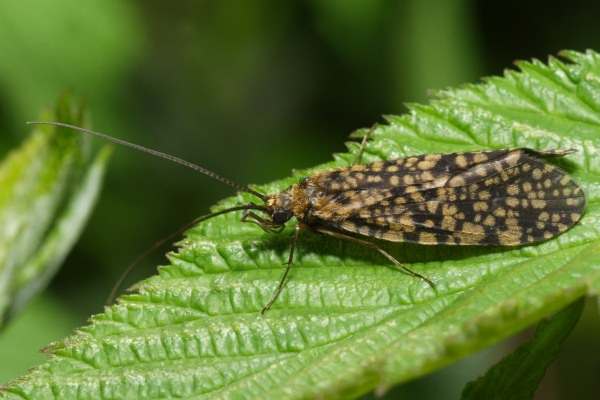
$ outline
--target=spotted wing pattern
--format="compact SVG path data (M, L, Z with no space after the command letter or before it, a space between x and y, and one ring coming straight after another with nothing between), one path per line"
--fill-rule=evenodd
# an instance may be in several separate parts
M311 223L338 230L394 242L409 242L431 245L443 244L454 245L494 245L511 246L538 242L554 237L570 228L581 218L585 204L584 192L564 171L546 162L545 158L566 155L568 151L537 152L529 149L478 152L426 155L370 164L332 171L311 177L307 183L315 188L309 216Z

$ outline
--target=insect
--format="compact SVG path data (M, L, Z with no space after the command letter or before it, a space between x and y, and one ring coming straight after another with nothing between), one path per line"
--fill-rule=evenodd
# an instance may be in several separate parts
M581 188L562 170L545 160L569 155L574 150L558 150L540 151L524 148L441 154L427 154L342 168L316 173L278 193L267 195L223 177L205 168L173 156L83 128L58 122L31 122L69 128L184 165L238 190L249 193L261 200L224 209L196 219L194 224L225 213L242 211L241 221L256 224L266 232L279 233L292 218L298 220L291 240L287 265L276 289L261 313L270 309L284 288L293 260L300 232L306 230L363 245L378 252L404 273L422 279L434 288L432 280L406 267L372 239L391 242L405 242L429 245L516 246L536 243L553 238L567 230L579 221L585 208L585 196Z

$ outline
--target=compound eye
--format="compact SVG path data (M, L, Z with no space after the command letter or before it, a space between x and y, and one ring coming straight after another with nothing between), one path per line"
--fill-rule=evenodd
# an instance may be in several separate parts
M282 225L290 219L292 215L290 211L277 211L273 213L272 218L273 222L277 225Z

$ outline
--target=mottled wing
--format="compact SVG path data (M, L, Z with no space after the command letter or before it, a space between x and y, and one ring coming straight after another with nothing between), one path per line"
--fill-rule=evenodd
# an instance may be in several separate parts
M537 242L551 238L567 230L581 218L585 204L585 197L580 187L563 171L545 161L543 157L565 155L559 151L541 153L526 149L441 155L435 162L422 169L418 165L427 155L415 164L416 169L408 169L414 179L405 181L403 172L398 169L397 179L390 173L381 174L385 166L389 167L394 162L386 162L374 172L370 165L365 166L366 180L376 184L371 176L380 172L380 185L358 185L352 189L331 193L328 198L337 205L338 212L330 212L331 205L323 200L321 209L327 214L314 210L314 215L322 219L320 223L331 228L390 241L426 244L477 245L498 245L509 246Z
M323 197L314 211L314 217L326 220L348 216L352 213L365 207L374 205L386 199L394 197L400 197L411 193L444 186L450 177L467 171L484 162L506 158L509 152L507 149L480 152L442 154L429 154L385 161L380 161L364 165L355 165L350 168L344 168L320 173L310 177L310 184L316 186Z

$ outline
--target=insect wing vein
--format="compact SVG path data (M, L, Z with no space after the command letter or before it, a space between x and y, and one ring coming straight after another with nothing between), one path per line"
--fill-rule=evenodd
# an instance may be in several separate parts
M371 164L353 169L363 171L358 177L347 170L338 170L336 177L345 176L337 182L344 187L339 191L337 186L320 182L322 187L330 187L333 192L315 213L321 224L340 230L389 241L426 244L475 245L494 245L511 246L537 242L549 239L567 230L581 218L585 202L583 191L565 172L541 159L546 154L524 149L477 152L422 156ZM351 189L346 189L344 181L348 176L361 182L350 182ZM402 173L409 173L412 178L407 180ZM557 152L548 152L552 156L564 154ZM394 164L404 168L393 169Z

